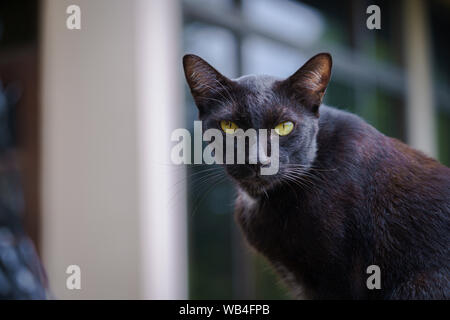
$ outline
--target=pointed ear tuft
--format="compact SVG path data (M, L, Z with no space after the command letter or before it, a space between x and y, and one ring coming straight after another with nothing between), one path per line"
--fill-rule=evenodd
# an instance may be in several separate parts
M204 60L196 55L188 54L183 57L183 65L186 79L194 99L198 105L200 100L222 90L230 81L230 80L221 74Z
M294 94L295 96L300 98L305 107L309 108L315 113L316 113L321 103L330 79L331 78L332 58L329 53L319 53L306 62L304 65L285 81L289 88Z

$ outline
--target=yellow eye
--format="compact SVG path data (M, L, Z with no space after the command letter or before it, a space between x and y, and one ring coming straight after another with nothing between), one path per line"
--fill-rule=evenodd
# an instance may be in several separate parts
M276 133L281 136L283 136L287 135L293 130L294 126L293 122L289 121L286 121L279 124L274 128Z
M234 122L222 120L220 123L222 129L225 133L229 134L233 134L239 128Z

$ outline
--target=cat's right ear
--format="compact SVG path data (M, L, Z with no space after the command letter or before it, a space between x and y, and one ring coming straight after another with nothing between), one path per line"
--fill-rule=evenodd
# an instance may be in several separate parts
M198 107L202 104L202 100L206 100L210 97L216 94L226 88L231 84L231 80L230 80L221 74L214 68L201 58L192 54L188 54L183 57L183 65L186 79L191 91L193 97Z

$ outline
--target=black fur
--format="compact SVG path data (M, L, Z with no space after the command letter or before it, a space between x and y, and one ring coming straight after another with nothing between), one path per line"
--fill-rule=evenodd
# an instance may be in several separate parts
M236 202L235 211L236 218L248 242L269 260L300 297L320 299L450 299L450 169L399 141L385 136L355 115L320 105L331 73L331 57L325 53L314 57L286 81L264 76L249 76L234 80L227 79L198 57L190 55L184 57L186 77L206 128L217 127L220 120L234 121L242 128L272 128L282 121L290 120L295 123L294 131L287 136L280 137L280 172L274 176L260 176L250 165L226 165L226 170L236 184L240 194ZM365 284L369 275L365 272L369 265L378 265L381 270L381 290L369 290ZM296 172L292 164L301 165ZM296 179L287 179L289 174ZM299 293L299 283L303 291Z

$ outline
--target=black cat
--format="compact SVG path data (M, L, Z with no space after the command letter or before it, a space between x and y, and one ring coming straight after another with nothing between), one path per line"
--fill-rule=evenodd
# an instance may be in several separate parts
M323 53L315 56L288 79L282 80L267 76L245 76L235 80L227 79L202 59L194 55L186 55L183 60L185 74L205 129L212 128L224 129L224 134L227 128L284 128L279 133L279 173L266 176L259 174L261 163L254 165L225 165L225 169L236 185L238 192L234 213L248 242L268 259L298 297L319 299L450 299L450 169L395 139L385 136L357 116L321 104L331 73L332 60L329 54ZM381 271L381 289L368 290L367 282L367 267L377 265Z

